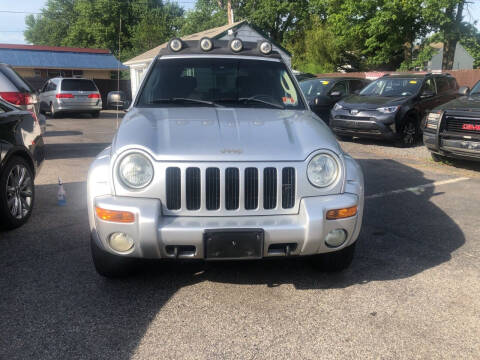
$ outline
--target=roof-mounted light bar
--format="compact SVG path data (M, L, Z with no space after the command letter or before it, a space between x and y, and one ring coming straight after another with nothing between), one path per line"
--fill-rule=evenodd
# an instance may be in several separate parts
M239 38L235 38L231 40L229 44L230 49L235 53L237 53L243 50L243 44L242 40L238 39Z
M174 39L171 39L168 45L168 46L171 51L178 52L183 49L183 43L181 39L177 38L172 38Z
M272 44L268 41L263 41L259 43L259 50L262 54L267 55L271 54L271 53L273 49Z
M206 37L205 37L200 40L200 47L203 51L207 52L213 49L213 42L210 38Z

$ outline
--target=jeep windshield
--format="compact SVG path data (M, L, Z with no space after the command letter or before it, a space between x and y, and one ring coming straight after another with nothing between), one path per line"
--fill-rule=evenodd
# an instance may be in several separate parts
M378 79L370 84L360 92L360 96L375 96L394 97L409 96L413 95L417 93L422 83L422 79L408 78L394 78L388 77Z
M284 64L276 61L254 60L234 58L214 58L210 57L196 58L172 58L157 60L147 78L136 105L140 107L188 107L211 106L286 109L305 110L299 91Z

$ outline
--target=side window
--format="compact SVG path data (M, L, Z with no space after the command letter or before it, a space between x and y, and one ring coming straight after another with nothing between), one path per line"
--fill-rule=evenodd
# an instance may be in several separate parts
M433 80L433 78L427 78L425 82L423 87L422 92L426 91L433 92L435 95L436 93L436 89L435 84Z
M365 85L363 81L359 80L350 80L350 93L355 93L353 92L358 91L362 90Z
M446 77L437 77L436 81L437 85L437 89L438 93L443 93L449 91L449 85L448 81Z
M52 81L51 83L50 81L49 90L50 91L55 91L57 87L57 85Z
M450 85L450 87L452 90L456 90L458 89L458 85L456 79L453 77L449 78L448 79Z
M44 85L41 90L42 93L48 91L49 84L48 80Z
M330 92L330 94L334 92L340 92L341 96L342 96L346 95L347 91L346 83L343 81L342 81L335 84Z

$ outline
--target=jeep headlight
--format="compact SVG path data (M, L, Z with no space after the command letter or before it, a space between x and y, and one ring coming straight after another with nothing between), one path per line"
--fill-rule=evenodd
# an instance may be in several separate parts
M339 167L337 161L331 156L327 154L318 154L311 159L308 165L307 171L307 175L309 180L314 186L319 187L326 187L330 185L337 179L339 172Z
M146 186L150 183L153 178L154 171L153 166L149 159L143 155L138 153L134 153L124 157L121 161L118 169L118 173L121 180L125 185L131 188L138 189L142 188Z

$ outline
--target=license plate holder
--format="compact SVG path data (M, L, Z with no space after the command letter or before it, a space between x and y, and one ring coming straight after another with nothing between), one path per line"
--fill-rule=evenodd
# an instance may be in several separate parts
M204 244L205 258L208 260L224 260L247 259L258 259L262 258L263 253L264 233L263 229L216 229L212 230L205 230L203 238L204 240Z

